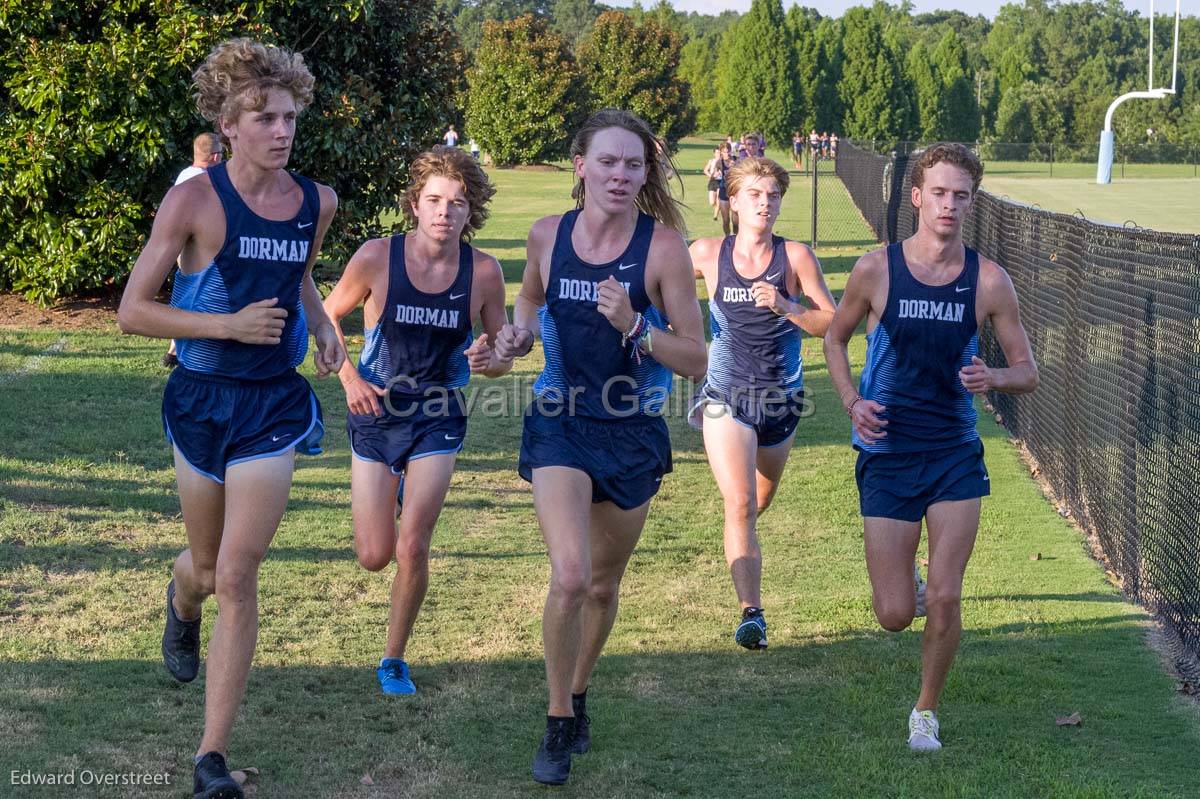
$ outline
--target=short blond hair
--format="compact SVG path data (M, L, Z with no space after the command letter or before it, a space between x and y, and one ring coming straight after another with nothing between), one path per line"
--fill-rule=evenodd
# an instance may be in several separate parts
M726 172L726 183L728 196L732 197L738 193L746 181L762 177L771 177L775 179L779 187L781 197L785 194L789 186L790 180L787 170L774 161L764 157L747 157L740 160Z
M295 100L297 111L301 111L312 103L314 78L306 66L302 55L274 45L265 45L247 38L237 38L217 44L193 75L195 91L194 96L200 114L209 121L219 125L219 120L234 121L243 110L260 110L265 106L269 90L275 87L287 91Z
M410 182L403 199L402 212L410 225L415 226L417 221L413 208L417 203L424 188L430 178L438 176L457 181L463 185L469 208L469 217L462 235L462 241L469 241L484 224L490 213L487 205L496 191L486 173L473 157L460 148L439 145L419 154L410 167Z

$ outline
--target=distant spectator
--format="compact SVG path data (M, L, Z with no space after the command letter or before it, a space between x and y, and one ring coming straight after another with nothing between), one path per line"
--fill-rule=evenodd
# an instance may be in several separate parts
M191 164L180 172L175 181L174 185L178 185L202 173L209 167L221 162L223 155L223 148L219 135L209 132L199 134L193 141L193 159Z
M454 125L450 124L446 132L443 137L443 140L446 146L451 147L456 147L459 140L459 135L456 131Z
M480 159L480 150L479 146L477 142L473 137L469 141L469 147L471 156L477 161Z

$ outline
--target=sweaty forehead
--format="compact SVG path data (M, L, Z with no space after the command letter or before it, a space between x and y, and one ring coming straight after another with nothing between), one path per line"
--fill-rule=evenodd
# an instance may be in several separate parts
M645 158L645 149L640 137L624 128L611 127L599 130L593 136L589 150L589 155L596 157L608 156L624 160L636 159L641 160Z
M461 181L441 175L433 175L428 178L420 193L421 197L432 195L440 197L446 197L452 199L465 199L465 189Z
M971 190L973 186L971 175L963 168L951 163L942 161L926 169L923 182L925 190L937 187L955 190Z

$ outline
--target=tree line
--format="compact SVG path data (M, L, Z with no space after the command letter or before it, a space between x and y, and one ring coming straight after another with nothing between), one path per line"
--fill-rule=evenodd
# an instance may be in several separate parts
M956 11L913 14L908 5L859 6L834 19L799 5L784 10L780 0L754 0L748 13L713 16L676 12L663 0L651 9L612 10L590 0L441 0L475 65L468 73L466 122L503 163L561 155L564 143L548 141L562 136L535 106L523 118L519 95L503 108L477 97L495 97L550 71L563 84L555 94L556 119L570 119L575 103L586 109L602 104L633 106L639 97L658 133L672 142L683 132L762 130L775 145L785 145L793 131L831 130L843 137L883 141L980 140L1015 142L1086 143L1097 141L1107 107L1119 93L1146 88L1148 21L1114 0L1059 4L1036 0L1004 6L993 21ZM1200 20L1190 16L1181 21L1178 94L1166 100L1123 105L1115 119L1118 141L1143 141L1151 128L1156 142L1200 145ZM1155 85L1169 84L1173 19L1163 16L1156 26ZM547 147L517 149L487 140L497 123L511 139L527 120L531 137L547 140Z
M643 115L670 147L687 133L763 131L774 146L786 146L792 131L825 130L860 139L1094 142L1108 104L1118 93L1145 86L1147 23L1114 0L1060 5L1037 0L1003 7L994 21L953 11L914 15L907 6L856 7L835 19L776 0L755 0L747 14L683 14L663 2L651 8L611 9L587 0L58 0L0 3L0 274L0 290L17 290L41 302L110 287L124 280L153 220L154 209L189 155L191 137L210 127L196 114L189 91L191 71L217 41L241 34L302 51L317 79L314 105L304 114L291 166L333 186L342 200L337 224L325 242L325 256L340 262L357 241L389 232L382 213L395 210L413 155L439 141L447 123L463 124L499 165L560 159L579 118L598 106L621 106ZM1167 101L1129 103L1116 116L1118 142L1144 141L1147 127L1162 141L1200 145L1200 21L1187 17L1181 27L1179 94ZM1169 83L1170 23L1157 29L1157 83Z

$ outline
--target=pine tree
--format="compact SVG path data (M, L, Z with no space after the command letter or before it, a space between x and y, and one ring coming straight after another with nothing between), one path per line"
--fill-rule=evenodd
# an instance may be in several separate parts
M878 13L873 9L857 7L849 9L841 20L843 51L842 74L838 85L839 95L845 108L844 135L851 138L893 140L904 139L909 133L911 111L902 62L891 41L887 39Z
M714 132L721 128L717 97L717 42L719 37L715 35L702 35L689 39L681 49L679 66L677 73L679 78L690 86L691 105L695 115L695 130L701 132Z
M907 60L907 74L915 95L917 111L916 137L921 141L928 142L942 140L947 124L947 110L945 106L942 85L928 51L923 42L918 41L909 52Z
M785 25L785 19L780 0L753 0L750 11L739 21L724 45L728 50L720 60L719 104L723 126L740 132L760 130L775 147L790 142L794 122L801 110L802 97L798 86L795 53Z
M812 99L812 106L815 129L845 133L844 110L838 90L841 79L844 60L840 20L825 18L817 25L814 33L818 49L817 56L819 71Z
M593 0L554 0L551 9L553 20L553 28L559 33L573 46L586 37L600 12Z
M944 114L943 127L938 134L939 138L956 141L969 142L976 140L979 135L980 115L965 46L953 29L948 29L931 55L934 69L940 79Z
M821 75L821 44L816 34L816 22L807 10L798 5L794 5L788 10L787 17L788 28L796 55L797 75L797 84L800 98L793 126L805 134L817 125L816 113L817 99L819 95Z

